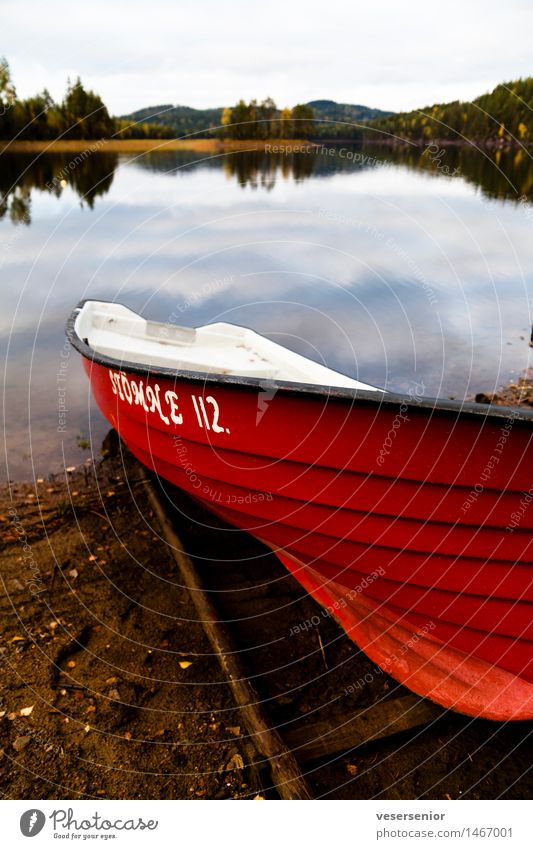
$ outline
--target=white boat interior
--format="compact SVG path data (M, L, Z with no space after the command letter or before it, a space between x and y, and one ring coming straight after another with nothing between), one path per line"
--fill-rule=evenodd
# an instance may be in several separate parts
M146 320L121 304L88 300L78 311L74 328L78 336L96 352L123 362L153 367L158 366L179 370L308 383L325 386L384 391L330 369L296 353L249 329L221 322L194 328L184 327Z

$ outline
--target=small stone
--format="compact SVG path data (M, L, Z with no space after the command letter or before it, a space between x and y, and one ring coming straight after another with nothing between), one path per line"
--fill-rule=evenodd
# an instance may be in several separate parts
M244 769L244 763L241 754L235 754L227 764L226 767L227 770L231 770L236 769L240 770Z
M74 578L74 579L78 577L79 574L77 570L75 569L73 569L68 572L68 573L70 577Z
M113 700L118 701L120 700L120 694L118 690L116 689L111 689L109 692L109 698Z
M30 742L31 738L28 736L21 736L17 737L13 743L13 748L18 752L23 750Z

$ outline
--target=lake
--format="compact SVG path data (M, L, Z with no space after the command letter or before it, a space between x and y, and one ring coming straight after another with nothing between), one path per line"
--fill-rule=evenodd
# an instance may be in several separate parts
M533 290L533 161L525 151L485 153L471 149L441 152L324 146L310 152L282 154L252 152L224 153L209 157L192 151L123 155L98 152L76 162L76 154L31 155L5 154L0 158L0 266L2 301L0 341L4 363L5 477L27 480L79 462L98 452L108 426L94 405L78 355L65 346L64 324L74 305L84 297L119 301L153 319L193 326L220 320L249 326L292 349L361 380L394 390L461 399L478 391L490 392L517 376L530 364ZM67 408L65 433L58 433L58 406L63 397Z

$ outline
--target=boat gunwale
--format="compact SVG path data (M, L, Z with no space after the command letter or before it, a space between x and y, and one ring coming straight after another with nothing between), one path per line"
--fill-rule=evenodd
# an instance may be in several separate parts
M533 410L517 406L493 405L467 401L457 401L426 396L416 398L380 388L368 390L266 378L191 371L163 366L150 366L119 359L100 353L79 337L74 325L79 312L87 302L108 303L124 306L118 302L92 298L81 299L72 311L66 323L65 332L70 344L86 359L103 367L150 377L160 376L165 378L185 380L195 384L235 387L249 391L273 391L313 398L325 398L332 401L348 401L353 404L362 403L396 408L406 405L411 409L418 408L440 413L479 417L485 420L498 419L508 419L533 422Z

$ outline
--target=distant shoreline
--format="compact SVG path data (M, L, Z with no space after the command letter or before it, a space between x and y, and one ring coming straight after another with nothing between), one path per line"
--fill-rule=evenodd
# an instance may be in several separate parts
M15 140L0 140L0 155L6 153L78 153L83 151L121 153L143 153L165 151L188 151L213 155L229 152L256 151L275 153L309 152L308 148L335 147L346 145L361 147L378 147L394 149L403 148L420 149L432 144L440 147L461 149L470 148L492 152L498 150L513 150L519 147L530 148L532 143L511 144L492 139L478 140L415 139L381 138L377 139L368 136L361 140L333 139L266 139L262 140L252 139L245 140L223 139L145 139Z
M211 139L135 139L61 140L0 140L0 155L4 153L36 153L47 152L54 153L79 152L98 145L98 152L113 152L117 153L132 152L175 151L190 151L209 154L238 151L264 151L274 146L283 146L288 153L289 148L300 148L305 145L316 147L321 146L317 142L295 139L235 140Z

